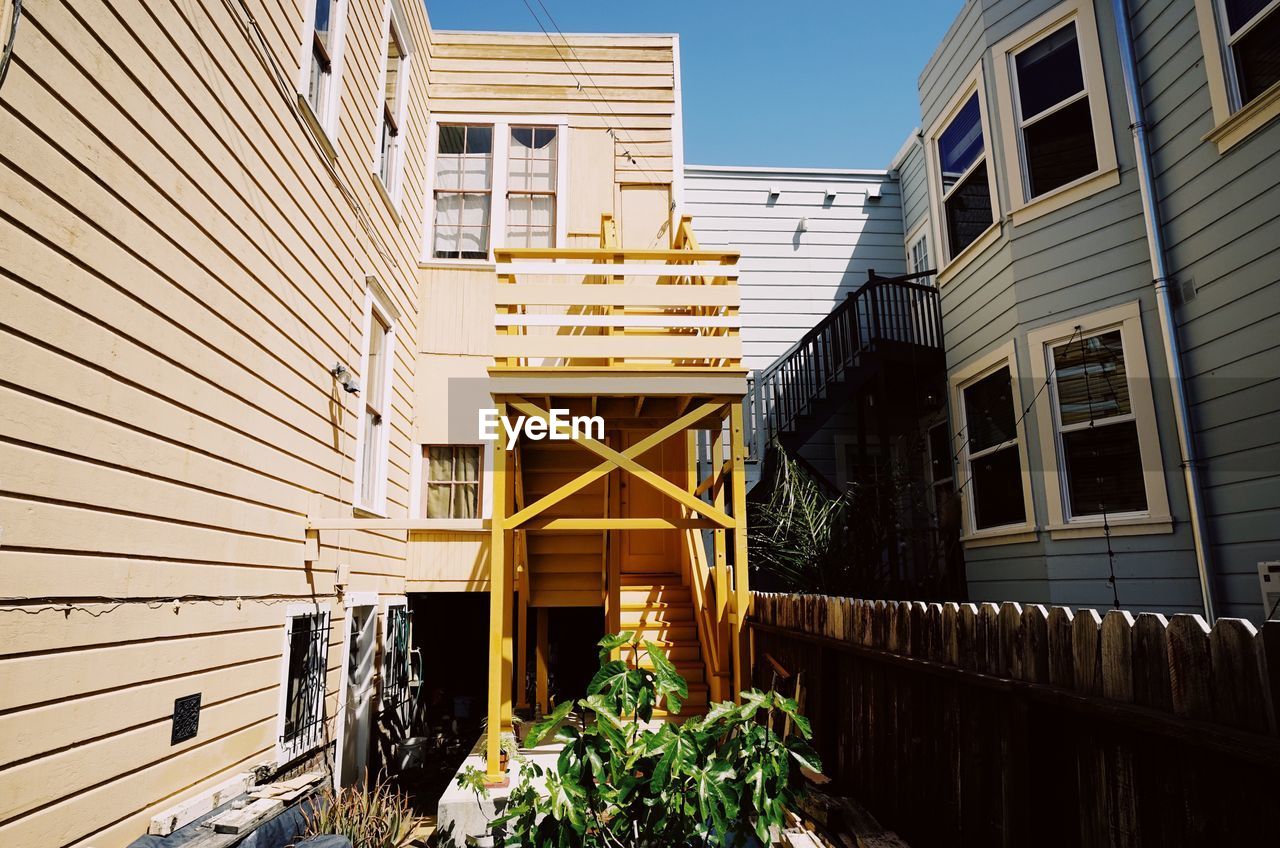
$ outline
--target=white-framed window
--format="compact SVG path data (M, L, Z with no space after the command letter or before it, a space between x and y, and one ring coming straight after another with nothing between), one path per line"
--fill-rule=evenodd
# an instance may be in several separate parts
M563 201L567 170L566 152L567 119L557 118L529 123L491 117L463 118L433 121L430 132L432 213L428 216L426 257L431 261L489 261L495 247L553 247L565 243Z
M1217 0L1217 17L1232 105L1236 110L1253 102L1280 80L1280 0Z
M1195 0L1197 19L1205 60L1204 64L1215 125L1207 136L1223 152L1280 116L1280 0Z
M412 68L414 50L407 21L400 0L389 0L384 14L381 82L378 101L378 131L374 157L374 168L393 203L398 205L402 192L401 188L410 76Z
M348 0L302 0L305 12L301 49L299 91L323 133L330 137L335 135L339 106L346 28Z
M1167 532L1169 520L1162 459L1142 333L1140 306L1135 302L1036 330L1028 334L1035 380L1047 379L1048 390L1038 402L1037 417L1043 446L1052 451L1052 461L1045 474L1050 529L1101 527L1104 522L1122 527L1159 524L1148 532Z
M421 683L416 673L415 662L416 653L412 639L412 613L404 596L385 599L383 615L381 687L380 698L384 715L393 715L407 731L414 689Z
M1119 181L1111 123L1092 0L1067 0L999 43L994 49L998 105L1010 186L1010 202L1015 223L1040 215L1113 185Z
M935 236L934 253L939 269L939 282L943 283L971 258L993 242L999 231L1000 210L996 179L989 152L990 131L985 100L985 79L980 62L926 135L925 147L930 199Z
M930 264L929 238L927 222L921 224L907 236L906 244L907 248L908 273L916 274L935 269ZM916 282L929 283L929 279L921 278Z
M328 606L299 603L287 606L284 630L277 738L277 761L283 763L293 760L323 745L327 681L330 614Z
M944 421L929 428L927 435L930 495L930 508L935 521L940 523L949 502L954 496L955 487L954 474L954 453L951 443L949 422Z
M962 498L966 538L996 537L1027 533L1034 529L1027 450L1014 349L1011 341L952 376L953 406L958 425L957 441L960 445L957 467L961 476L960 493Z
M479 519L482 514L483 466L484 455L481 445L427 445L423 447L424 479L423 493L424 517L434 519Z
M361 373L364 382L360 394L361 415L358 426L355 475L356 487L354 503L358 509L385 516L390 424L392 406L396 326L395 315L389 301L372 280L366 293L363 326L363 347Z

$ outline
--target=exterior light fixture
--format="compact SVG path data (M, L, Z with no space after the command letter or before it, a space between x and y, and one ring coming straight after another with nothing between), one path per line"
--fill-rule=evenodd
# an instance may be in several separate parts
M353 394L358 394L361 390L358 382L348 368L339 361L330 369L330 373L339 381L345 392Z

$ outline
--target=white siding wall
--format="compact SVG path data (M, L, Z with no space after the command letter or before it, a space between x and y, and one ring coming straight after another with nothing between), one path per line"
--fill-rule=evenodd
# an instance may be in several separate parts
M867 270L874 268L881 276L905 272L900 196L896 180L887 171L787 170L690 166L685 169L686 186L685 212L694 216L694 229L702 246L734 248L742 251L741 271L744 365L753 370L767 367L867 278ZM881 199L867 201L868 189L878 188ZM807 218L807 232L799 232L800 219ZM834 200L825 200L828 187L836 192ZM779 188L778 197L769 198L770 187Z

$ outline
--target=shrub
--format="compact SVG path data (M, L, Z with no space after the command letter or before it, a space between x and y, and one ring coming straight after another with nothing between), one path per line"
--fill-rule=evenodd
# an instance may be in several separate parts
M742 703L722 702L711 705L705 716L688 718L683 724L661 723L655 728L645 726L659 707L677 713L688 694L687 684L655 644L643 642L655 668L635 669L609 655L625 645L635 659L641 646L625 631L600 641L600 667L582 700L564 703L531 728L526 744L533 747L551 730L564 746L553 769L530 763L524 768L503 812L491 825L505 832L505 845L568 848L673 848L743 845L752 832L767 844L771 826L783 826L785 809L794 799L801 765L820 770L818 758L806 741L811 730L794 701L773 692L741 692ZM790 716L796 732L782 740L770 729L775 711Z
M347 788L335 793L332 789L326 790L305 815L304 838L309 839L317 836L335 834L346 837L354 848L399 848L407 844L414 827L414 816L409 799L385 783L380 783L371 789Z

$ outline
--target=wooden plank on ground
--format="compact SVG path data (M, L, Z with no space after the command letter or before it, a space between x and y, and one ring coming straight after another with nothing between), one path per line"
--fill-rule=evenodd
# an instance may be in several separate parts
M264 798L253 801L242 808L229 810L213 818L210 823L215 832L225 834L245 834L262 822L273 817L283 810L284 802L277 799Z

